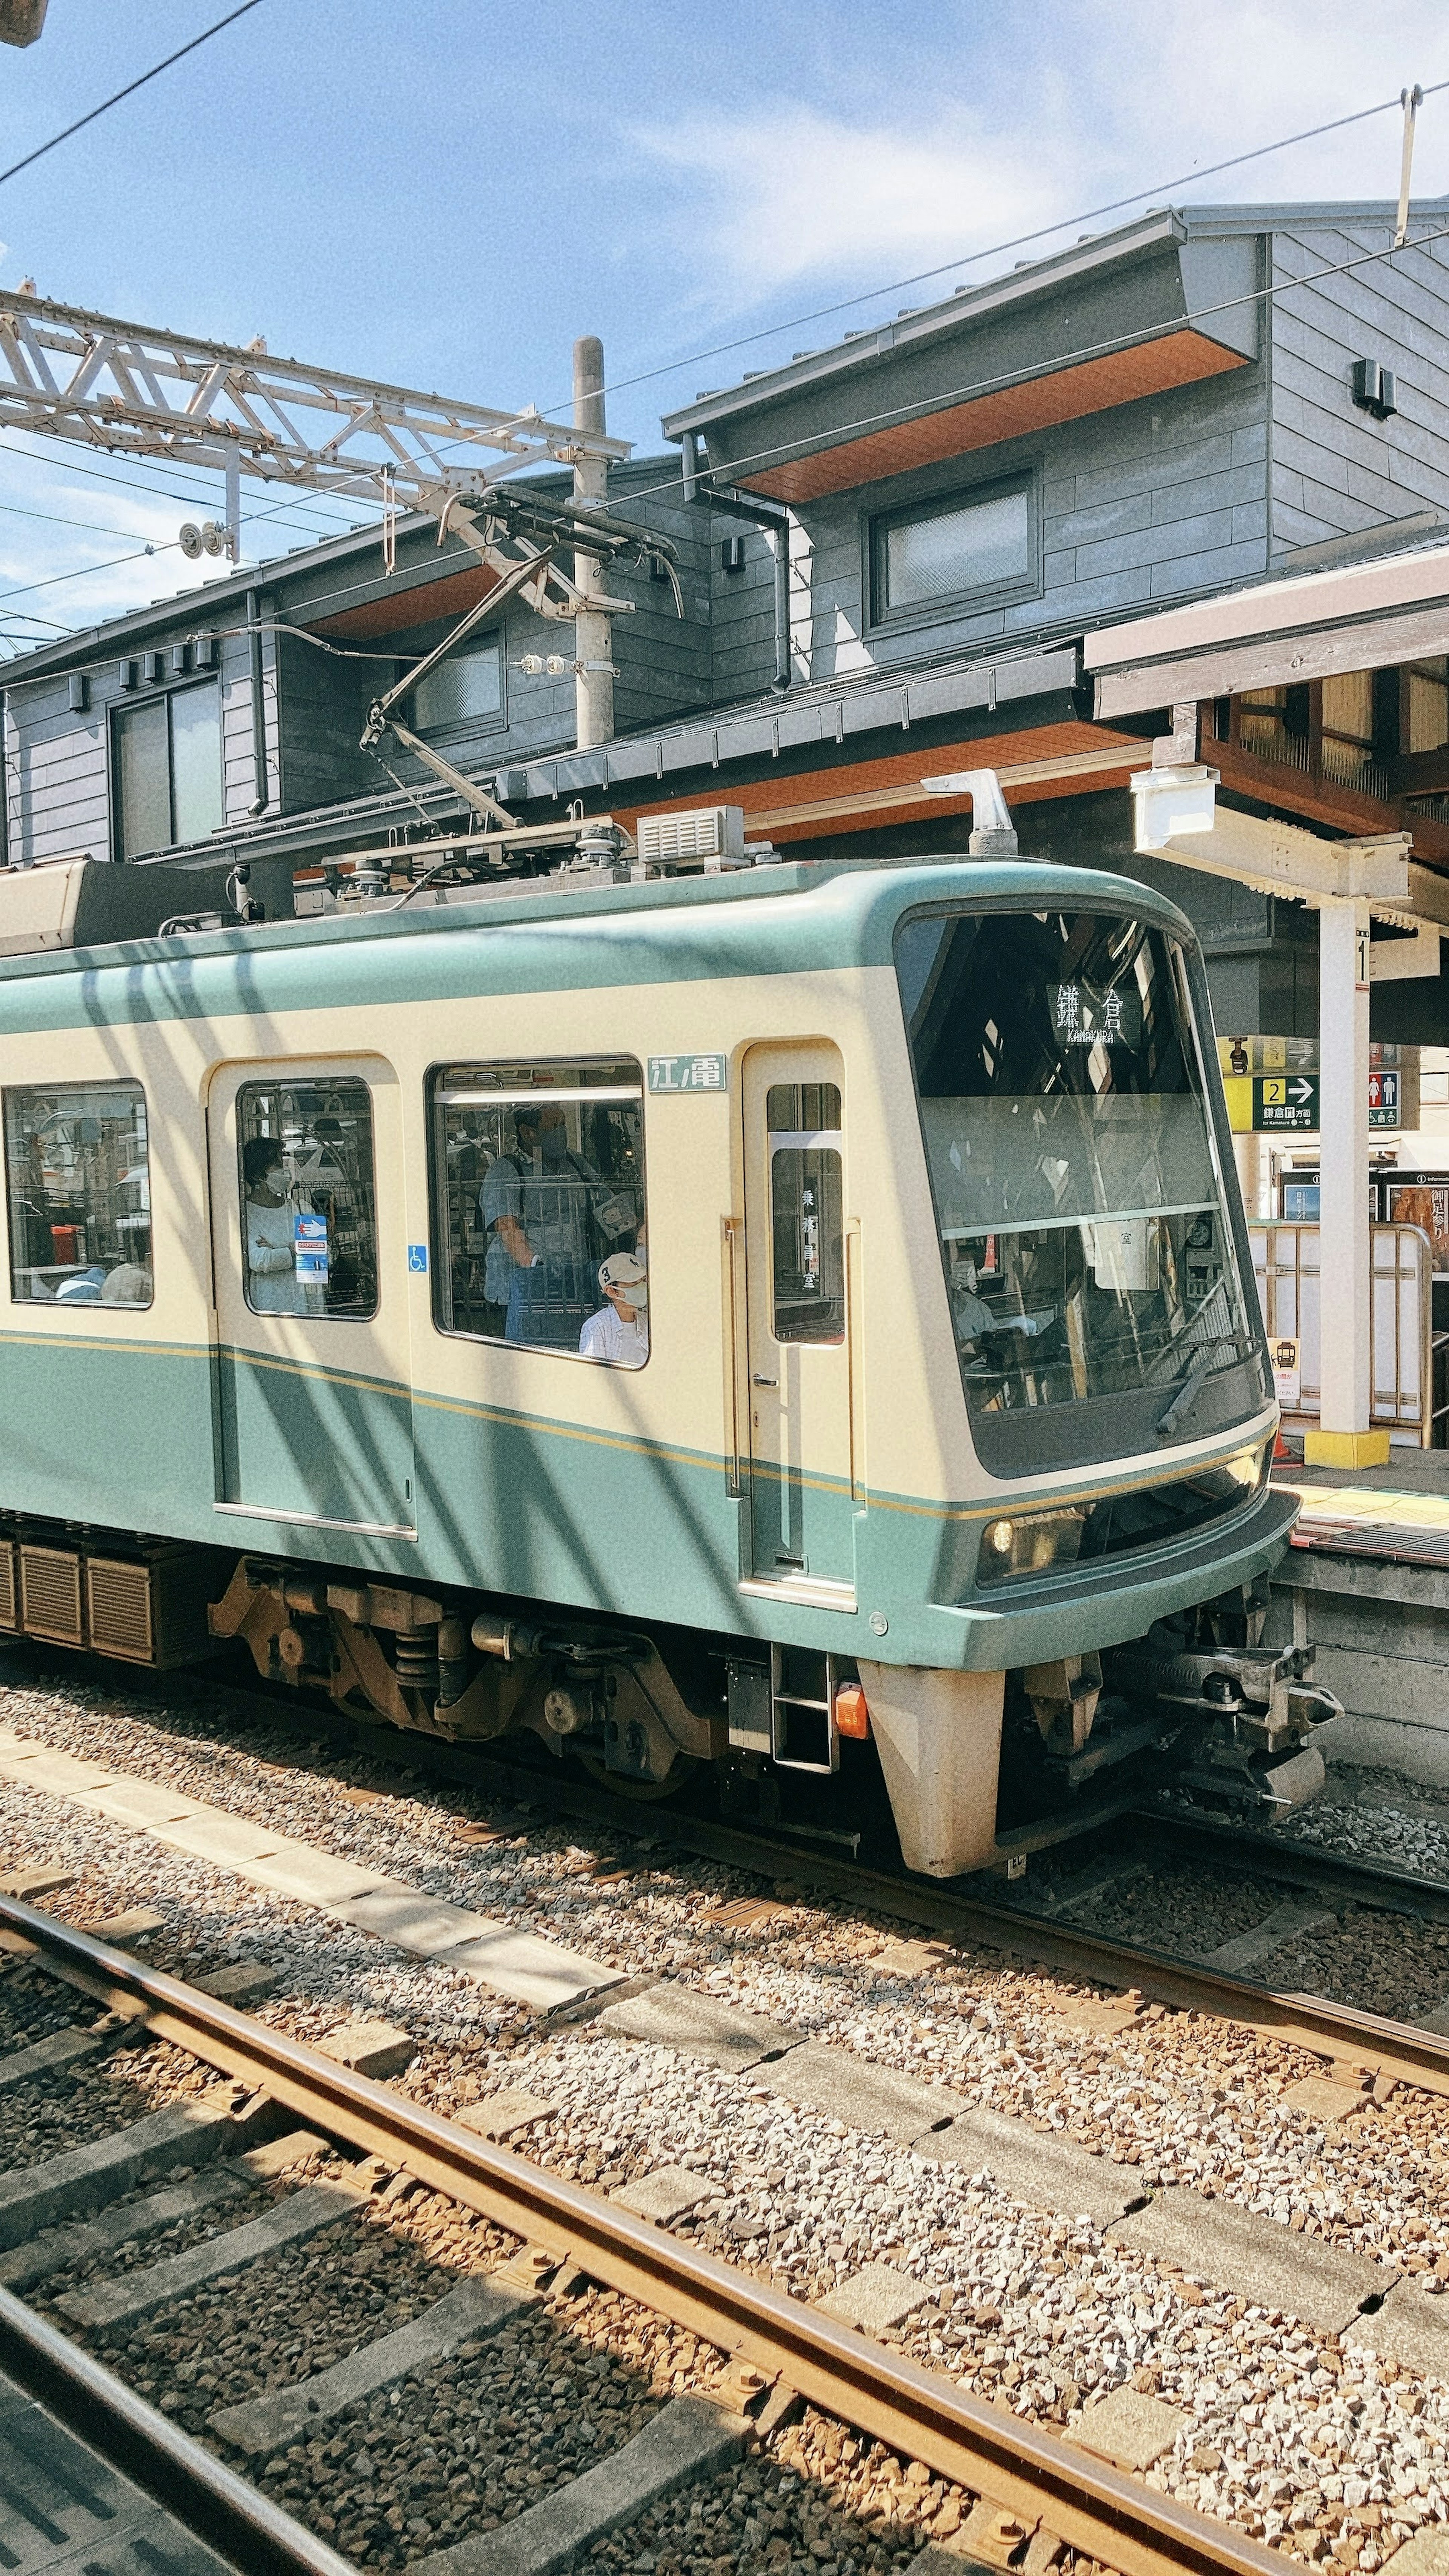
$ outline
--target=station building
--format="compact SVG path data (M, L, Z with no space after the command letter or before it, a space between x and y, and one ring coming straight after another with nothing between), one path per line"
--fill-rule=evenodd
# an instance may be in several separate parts
M614 735L581 750L559 633L513 598L413 692L408 723L522 821L740 806L752 841L820 860L966 852L972 801L938 782L994 768L1027 853L1115 869L1171 891L1203 938L1270 1332L1285 1345L1284 1403L1317 1495L1401 1489L1418 1493L1421 1558L1371 1591L1363 1546L1338 1547L1348 1608L1289 1583L1283 1613L1330 1648L1324 1675L1354 1707L1376 1689L1385 1727L1413 1690L1440 1694L1449 1644L1449 1476L1449 982L1449 237L1442 204L1418 204L1399 250L1389 203L1164 209L683 403L664 420L665 450L610 469L609 507L646 532L639 561L611 566ZM369 703L486 597L493 575L422 519L400 522L391 564L376 530L323 541L23 655L4 668L4 860L16 868L83 853L131 872L168 860L180 888L243 860L267 909L290 909L294 885L468 826L458 795L393 745L359 747ZM1360 1618L1368 1597L1399 1602L1419 1677L1334 1674L1331 1617ZM646 543L672 541L679 591Z

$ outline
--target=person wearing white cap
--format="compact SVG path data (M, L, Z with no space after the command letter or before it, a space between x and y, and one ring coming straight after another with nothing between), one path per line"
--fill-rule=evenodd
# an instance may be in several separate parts
M580 1356L628 1367L641 1367L648 1358L647 1266L638 1253L618 1252L608 1257L599 1267L599 1284L607 1303L585 1321L579 1339Z

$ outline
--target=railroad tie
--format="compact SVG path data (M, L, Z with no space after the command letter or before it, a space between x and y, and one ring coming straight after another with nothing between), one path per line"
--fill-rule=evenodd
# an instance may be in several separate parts
M0 2058L0 2089L31 2081L37 2075L56 2074L72 2063L92 2054L103 2045L114 2045L113 2035L69 2028L56 2031Z
M524 2292L494 2287L485 2279L467 2279L419 2316L310 2378L255 2399L218 2409L209 2417L209 2430L251 2457L270 2457L320 2428L343 2409L451 2356L463 2345L484 2340L500 2330L514 2315L534 2304Z
M87 2328L108 2328L131 2322L212 2282L323 2230L358 2207L357 2194L333 2182L308 2185L243 2226L222 2233L143 2270L64 2295L56 2304L74 2322Z
M606 2460L554 2491L503 2528L491 2528L413 2564L409 2576L549 2576L570 2567L595 2543L634 2520L686 2484L707 2476L736 2458L747 2428L745 2419L704 2398L688 2397L670 2401L637 2436Z
M167 2108L109 2135L25 2168L0 2172L0 2250L7 2250L64 2221L88 2216L180 2163L194 2167L210 2160L238 2138L228 2090L226 2107Z
M239 2177L225 2169L211 2168L138 2201L128 2200L101 2212L96 2218L56 2228L0 2256L0 2286L18 2292L77 2263L100 2261L117 2250L186 2220L215 2203L240 2196L244 2187Z

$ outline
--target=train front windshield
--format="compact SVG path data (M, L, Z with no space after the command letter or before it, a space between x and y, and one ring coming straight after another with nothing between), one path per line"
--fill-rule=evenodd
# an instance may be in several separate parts
M1097 913L1008 911L914 915L897 932L896 958L961 1371L978 1455L991 1474L1024 1475L1195 1441L1244 1421L1267 1403L1268 1381L1256 1310L1247 1307L1208 1114L1184 956L1166 932L1143 921Z

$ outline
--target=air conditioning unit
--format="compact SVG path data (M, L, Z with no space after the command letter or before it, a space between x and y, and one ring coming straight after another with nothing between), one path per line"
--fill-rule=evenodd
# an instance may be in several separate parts
M729 805L687 811L675 811L639 817L636 829L639 860L667 867L747 864L743 809Z

